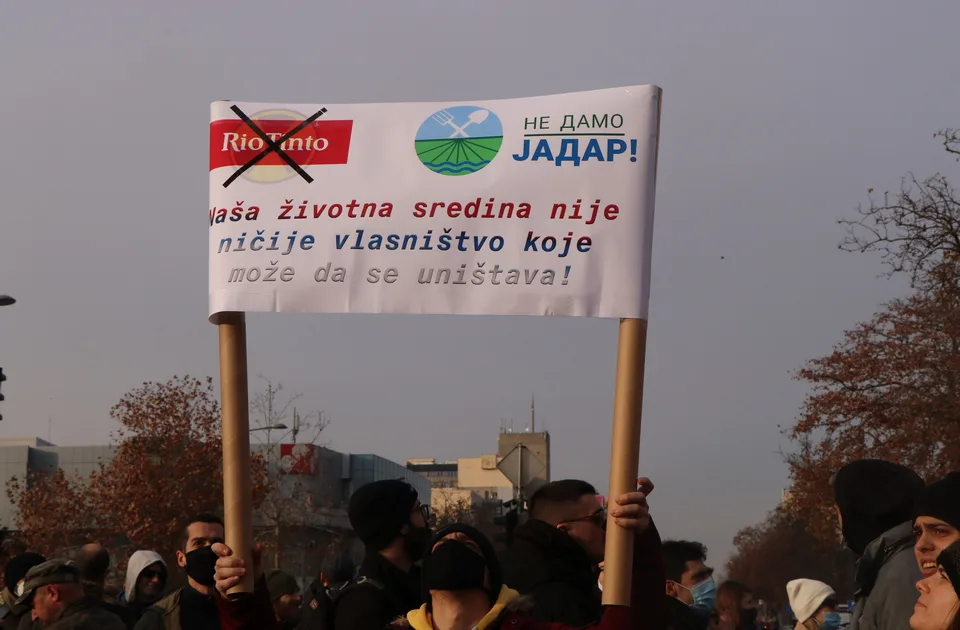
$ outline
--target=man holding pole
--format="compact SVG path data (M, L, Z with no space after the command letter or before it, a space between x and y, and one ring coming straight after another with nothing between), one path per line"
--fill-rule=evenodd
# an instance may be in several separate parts
M522 593L531 595L536 603L531 613L536 621L557 622L576 627L583 627L597 622L602 614L601 594L597 584L596 566L604 560L607 515L597 500L596 491L588 482L577 480L563 480L544 485L530 500L530 519L516 530L514 543L509 552L505 572L506 582ZM653 575L660 575L661 586L665 575L660 549L661 542L657 531L651 522L649 527L636 529L636 543L634 547L633 580L648 580ZM644 603L644 627L657 627L650 622L655 619L665 622L665 611ZM644 502L654 486L648 478L640 478L637 484ZM613 510L612 516L617 517L618 507Z

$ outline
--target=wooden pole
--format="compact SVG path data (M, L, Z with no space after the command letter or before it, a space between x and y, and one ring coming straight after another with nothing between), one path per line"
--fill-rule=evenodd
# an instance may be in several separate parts
M244 559L247 572L240 584L229 591L230 596L253 592L255 579L252 554L252 519L248 388L245 314L241 312L220 313L218 323L220 354L220 374L221 378L224 514L226 544L230 547L235 555Z
M647 321L640 319L621 319L619 327L618 350L610 467L609 500L613 501L622 494L637 490L638 469L647 328ZM604 565L603 605L629 606L631 601L632 569L634 534L617 526L613 517L608 515ZM663 93L658 89L656 146L654 154L654 184L657 176Z
M647 322L639 319L624 319L620 321L610 468L609 499L611 503L622 494L636 491L638 465ZM630 605L631 582L635 533L617 526L612 516L608 516L604 565L603 605Z

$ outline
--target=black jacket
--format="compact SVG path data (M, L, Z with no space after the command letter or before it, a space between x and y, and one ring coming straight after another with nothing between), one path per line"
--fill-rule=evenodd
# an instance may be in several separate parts
M598 576L593 563L579 544L562 531L542 521L530 519L514 531L513 543L506 556L507 560L504 570L504 583L523 594L531 596L536 602L531 614L537 622L558 622L577 628L599 622L602 615L601 593L597 583Z
M709 623L709 614L694 609L678 599L671 597L667 597L669 616L669 630L707 630Z
M47 630L123 630L126 626L120 618L106 610L101 600L87 596L68 604L57 616L53 621L43 627Z
M332 609L332 603L326 587L318 579L311 583L306 594L301 612L301 621L297 626L297 630L332 630L330 618Z
M423 603L420 588L420 570L416 566L408 573L401 570L378 553L369 550L360 568L358 581L367 578L383 588L372 585L353 586L343 592L336 602L333 611L334 627L327 630L381 630L400 617L405 617L408 612L421 607ZM302 623L299 628L307 630Z

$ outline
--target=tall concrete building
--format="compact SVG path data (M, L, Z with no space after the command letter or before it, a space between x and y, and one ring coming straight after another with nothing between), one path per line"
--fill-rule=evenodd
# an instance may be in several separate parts
M515 432L512 426L502 425L498 439L498 454L500 470L513 481L518 493L527 499L539 487L551 481L550 434L546 431L537 432L535 404L531 399L530 416L529 421L522 432Z

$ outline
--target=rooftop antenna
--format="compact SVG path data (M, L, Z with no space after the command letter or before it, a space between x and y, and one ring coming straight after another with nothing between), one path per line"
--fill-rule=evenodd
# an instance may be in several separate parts
M535 434L535 400L532 394L531 401L531 413L530 432Z

